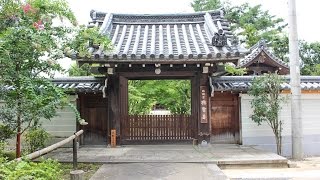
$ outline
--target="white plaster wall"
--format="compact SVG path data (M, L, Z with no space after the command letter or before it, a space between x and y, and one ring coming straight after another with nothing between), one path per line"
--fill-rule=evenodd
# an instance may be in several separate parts
M304 152L306 156L316 155L320 155L320 94L302 94L301 101L302 99L302 112L303 132L304 136L303 143ZM250 101L253 98L246 94L241 94L241 112L240 116L241 120L242 144L245 145L255 145L259 148L276 152L276 146L273 133L270 127L265 123L259 126L249 118L252 112ZM283 156L291 156L291 116L290 95L282 95L287 97L287 102L283 105L280 113L280 117L283 122Z
M62 109L57 109L57 116L51 119L52 120L42 119L41 121L44 129L54 137L60 138L61 137L68 137L72 135L73 135L76 130L76 116L74 112L71 108L67 106ZM76 106L76 96L72 95L74 96L69 96L70 102L74 105Z

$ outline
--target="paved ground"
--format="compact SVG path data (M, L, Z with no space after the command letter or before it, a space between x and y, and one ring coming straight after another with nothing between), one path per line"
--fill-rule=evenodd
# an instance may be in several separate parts
M157 180L161 179L172 180L223 180L228 179L222 172L215 164L193 163L126 163L124 164L106 164L101 167L93 176L90 180L106 180L110 179L115 180Z
M259 164L268 163L272 164L277 163L286 163L287 159L277 155L277 154L256 149L254 147L234 145L213 145L206 147L201 147L189 145L141 145L137 146L124 146L115 148L97 147L83 147L78 150L78 162L119 163L153 163L157 162L168 163L215 163L220 165L225 164ZM45 156L57 159L61 162L72 162L72 148L61 148Z
M320 157L314 157L310 158L306 158L305 160L301 161L291 161L297 166L293 168L261 168L241 169L225 169L221 171L231 179L285 179L306 179L311 180L309 179L319 180L320 178Z
M97 147L81 147L78 151L78 162L91 162L105 163L96 173L91 180L109 179L124 180L162 179L177 180L175 179L191 180L228 179L216 164L222 167L244 166L251 167L251 165L268 167L281 165L282 167L287 165L287 159L276 154L256 149L252 146L224 145L209 145L205 147L188 145L147 145L125 146L115 148ZM72 148L61 148L44 156L59 160L61 162L72 162ZM238 176L229 176L236 178Z
M292 180L299 179L316 180L320 179L320 157L314 157L304 159L306 160L293 162L297 166L294 168L263 168L255 167L250 169L238 167L235 169L228 169L220 170L215 164L197 163L136 163L114 164L106 164L102 166L92 178L92 180L109 179L122 180L131 179L135 180L136 179L155 179L178 180L182 179L185 180L202 180L200 179L209 180L222 180L226 179L237 180Z

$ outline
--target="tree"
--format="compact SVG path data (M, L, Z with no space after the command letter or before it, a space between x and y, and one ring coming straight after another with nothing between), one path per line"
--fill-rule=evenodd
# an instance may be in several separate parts
M129 83L129 114L149 114L152 109L153 105L159 105L169 110L173 114L191 114L191 85L189 80L130 80Z
M52 84L47 78L53 76L54 72L62 70L56 59L63 57L63 50L64 46L69 41L66 34L70 32L70 28L53 25L53 19L68 20L74 24L76 23L75 18L66 1L62 0L0 0L0 22L0 59L0 85L1 89L0 100L4 101L5 105L0 107L0 121L10 125L14 128L16 135L16 157L20 157L21 153L20 144L21 146L21 135L30 127L39 125L40 118L51 119L56 113L56 109L67 101L64 92Z
M272 74L266 74L260 77L256 77L253 81L252 85L249 90L248 94L254 97L251 102L251 108L253 109L253 113L250 117L253 121L260 125L265 122L270 126L274 134L277 147L277 153L280 155L282 152L282 127L283 121L279 118L279 114L281 109L281 103L285 102L285 98L280 96L281 90L281 85L284 81L284 79L276 73Z
M300 41L299 44L299 50L301 61L301 68L302 66L301 73L303 75L317 75L317 67L319 67L320 63L320 43L318 42L311 42L311 43L304 41Z
M226 17L231 23L231 27L234 32L238 32L235 34L240 37L240 40L244 42L249 47L250 47L257 43L259 40L264 39L269 42L273 41L283 34L282 30L287 26L287 25L282 18L278 18L275 16L269 14L269 11L265 11L261 9L261 5L251 6L247 3L237 6L227 8Z
M152 107L156 104L156 100L154 96L153 97L154 91L154 85L155 85L154 81L135 80L131 80L129 81L128 82L128 94L129 100L128 98L129 104L129 114L134 115L136 115L149 114L152 109Z
M214 10L218 8L223 7L226 13L225 17L231 24L231 29L241 42L244 42L247 47L250 47L257 43L259 40L264 39L271 42L277 38L282 35L282 31L286 26L283 19L277 17L269 14L269 11L262 10L261 5L251 6L247 3L245 3L239 6L234 6L229 3L227 3L217 0L194 0L191 5L195 11L203 11Z
M91 71L91 66L87 63L86 63L79 67L76 63L73 63L69 69L68 72L69 76L89 76L93 75Z
M320 43L318 42L308 42L301 40L299 42L299 49L301 64L301 74L304 75L320 75L319 71L320 63ZM282 36L284 37L279 37L279 38L272 42L273 51L275 55L283 61L285 62L289 62L289 54L288 37L286 36Z
M318 64L314 67L314 71L310 73L312 74L310 75L319 76L320 76L320 64Z
M289 39L287 35L282 35L284 36L279 36L272 41L271 44L272 49L275 56L285 62L289 62Z
M220 0L194 0L192 4L191 2L191 5L196 12L201 11L214 10L222 7L222 4Z

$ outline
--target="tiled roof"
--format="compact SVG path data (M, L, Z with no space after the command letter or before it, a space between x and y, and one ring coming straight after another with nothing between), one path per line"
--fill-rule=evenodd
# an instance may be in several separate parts
M67 78L58 78L52 79L52 82L58 87L62 88L66 90L74 90L77 92L89 93L102 92L104 84L104 80L103 78L87 77L69 77Z
M102 92L105 82L105 78L100 78L88 76L80 76L78 77L67 77L51 79L51 80L56 86L65 90L71 90L69 91L88 93L93 93ZM13 88L15 87L6 85L1 87L0 88L0 92L3 91L15 89ZM42 88L41 86L38 88Z
M223 76L216 78L212 79L212 83L215 91L244 91L244 92L248 90L252 83L253 79L254 78L258 76ZM320 90L320 76L301 76L301 89L304 90ZM289 83L290 80L288 76L285 76L286 82L282 84L282 85L283 90L289 90L291 87Z
M249 49L251 53L239 60L239 66L242 67L246 67L249 65L263 52L272 60L278 65L284 68L289 69L289 68L288 64L275 56L269 49L265 41L263 40L261 40Z
M78 92L91 93L102 92L104 84L104 78L86 77L70 77L66 78L56 78L51 81L58 86L67 90L72 88ZM212 84L215 91L229 91L246 92L251 85L254 78L258 76L222 76L217 78L212 78ZM320 90L320 76L301 76L301 90ZM281 85L284 90L289 90L291 86L290 87L289 80L290 80L288 76L285 76L286 82Z
M158 15L146 14L117 14L92 11L91 14L92 21L91 25L100 26L100 32L110 37L114 48L113 52L104 52L98 47L90 47L89 50L93 54L93 58L100 60L118 61L147 60L165 60L170 59L199 60L203 59L215 60L238 59L242 56L245 49L239 47L237 43L233 40L233 36L230 30L230 24L224 18L224 14L222 10L216 10L218 11L184 14L162 14Z

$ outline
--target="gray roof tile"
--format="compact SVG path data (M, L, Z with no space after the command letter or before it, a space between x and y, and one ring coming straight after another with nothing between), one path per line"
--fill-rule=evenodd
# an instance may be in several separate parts
M218 11L183 14L163 14L159 15L141 14L121 14L105 13L93 11L91 13L92 23L96 25L100 26L100 32L109 36L114 47L113 52L104 52L97 47L90 49L93 53L95 59L100 60L132 60L155 59L217 59L238 58L243 54L237 44L230 43L233 36L230 30L230 24L224 19L222 10L216 10ZM212 43L213 39L217 39L216 43Z
M104 78L84 77L72 77L70 78L56 78L51 81L58 86L60 86L65 89L74 89L78 92L91 93L101 92L104 85ZM229 91L246 92L252 84L253 78L258 76L222 76L217 78L212 78L212 84L215 91ZM320 76L301 76L301 90L320 90ZM288 76L285 76L286 82L281 85L284 90L289 90L290 88L289 80L290 80Z
M258 77L256 76L221 76L223 77L214 78L212 79L212 83L214 87L215 91L241 91L246 92L252 84L253 78ZM320 90L320 76L301 76L301 89L304 90ZM284 90L288 90L291 88L290 83L290 78L286 75L285 78L286 82L281 85Z

